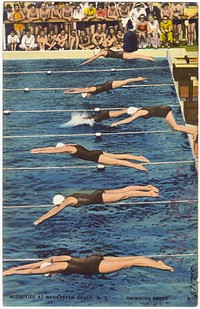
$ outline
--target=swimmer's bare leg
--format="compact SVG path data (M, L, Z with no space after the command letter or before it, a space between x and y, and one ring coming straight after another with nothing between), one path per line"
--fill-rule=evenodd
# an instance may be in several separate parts
M173 130L183 132L189 134L191 134L193 136L193 140L195 140L197 136L197 130L192 129L187 126L177 124L174 118L172 111L170 111L167 115L165 119L168 124L170 125Z
M106 165L123 166L137 169L147 172L147 170L144 166L140 164L136 164L125 160L121 160L110 157L103 154L101 154L99 158L98 163L104 164Z
M118 159L125 160L133 160L145 162L149 164L151 163L150 160L149 161L146 157L142 156L135 156L128 154L115 154L104 152L102 153L105 154L107 156Z
M148 185L144 186L125 186L127 187L111 190L105 190L106 193L110 193L114 194L118 193L122 193L130 191L148 191L152 190L157 193L159 192L158 188L155 187L151 185Z
M145 55L133 53L130 53L124 52L123 57L123 59L129 60L134 59L139 59L152 61L156 61L153 57Z
M139 77L137 78L132 78L123 80L113 81L112 83L112 87L113 89L121 87L128 84L129 83L141 81L145 80L147 78Z
M121 193L119 189L119 193L110 193L108 189L107 192L106 190L102 195L102 197L104 204L111 203L115 203L120 201L123 200L131 198L144 197L155 197L153 198L159 197L159 194L156 192L152 190L146 191L141 191L133 190L122 192Z
M135 256L131 258L133 259L113 261L106 260L106 258L104 258L101 262L99 266L99 272L102 273L107 273L116 271L127 268L134 267L149 267L163 270L172 271L173 273L174 269L173 268L165 264L164 262L160 261L156 261L150 258L148 258L141 256Z

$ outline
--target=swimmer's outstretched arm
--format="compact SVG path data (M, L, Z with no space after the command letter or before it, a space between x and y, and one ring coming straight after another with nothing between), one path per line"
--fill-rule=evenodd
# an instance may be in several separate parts
M81 62L81 66L93 61L102 56L105 56L107 52L105 51L100 51L99 53L93 56L87 60L82 63Z
M38 154L42 153L46 154L57 153L67 153L68 151L68 147L66 146L62 146L64 147L51 147L41 148L31 149L30 153L31 152L33 154Z
M42 216L37 220L34 223L34 225L37 225L50 218L54 216L58 213L60 212L66 207L70 205L72 206L76 204L77 202L77 200L76 199L72 197L69 197L65 199L61 204L61 205L55 207L48 212Z
M41 274L54 273L62 271L64 268L62 264L63 263L56 263L58 264L53 264L45 267L43 268L36 268L18 269L10 269L6 270L3 272L3 276L16 275L32 275Z
M97 87L88 87L86 88L72 88L65 91L64 94L69 94L84 93L88 93L94 91L95 91L96 88ZM95 88L95 89L91 89L94 88Z
M146 115L147 112L144 110L138 110L135 114L130 117L129 117L125 119L111 124L110 126L113 127L123 124L129 123L133 121L139 117Z

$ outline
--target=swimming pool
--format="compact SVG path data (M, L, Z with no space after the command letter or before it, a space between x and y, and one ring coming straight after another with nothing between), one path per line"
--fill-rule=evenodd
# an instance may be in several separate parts
M73 256L83 256L96 253L107 255L142 255L160 258L175 269L174 273L147 268L133 268L106 275L76 275L66 276L58 275L50 279L36 276L12 276L4 278L4 305L11 306L194 306L196 301L197 251L197 177L194 162L187 135L179 132L173 132L163 119L155 118L147 120L139 119L130 124L114 128L109 127L109 120L90 127L85 125L71 128L61 128L62 124L70 120L72 110L92 110L96 107L105 108L126 107L132 105L140 107L147 105L171 105L177 122L183 123L180 107L167 60L159 57L156 62L107 60L99 59L86 67L80 67L81 59L33 60L4 61L4 109L11 109L11 115L4 115L4 198L3 223L4 239L3 248L5 268L24 263L24 259L40 259L53 255L69 254ZM73 192L86 192L101 188L117 188L133 184L150 184L159 187L160 198L136 198L109 205L93 205L76 209L70 207L37 227L33 226L34 221L51 207L54 194L69 194ZM34 155L29 152L31 148L54 146L57 142L78 143L90 149L102 149L108 152L144 155L154 163L148 166L148 173L121 167L108 167L103 171L98 171L94 163L80 160L64 155ZM103 82L110 79L122 79L140 76L147 77L147 82L134 83L139 86L122 88L95 96L86 100L79 95L65 95L62 88L69 88L78 86L82 87ZM95 137L94 132L102 132L103 136L99 139ZM24 93L24 87L30 88L30 92ZM53 71L51 75L45 73L49 70ZM116 72L111 72L110 68L115 68Z

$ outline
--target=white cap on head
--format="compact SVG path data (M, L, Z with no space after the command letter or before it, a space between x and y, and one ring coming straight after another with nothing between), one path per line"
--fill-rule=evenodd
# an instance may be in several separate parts
M62 195L55 195L53 199L53 204L56 206L62 205L61 204L65 199L66 198Z
M132 107L132 106L128 108L127 113L128 115L132 115L136 113L139 109L140 108Z
M45 263L41 264L40 268L42 268L52 265L52 263L48 262L43 262ZM46 277L50 276L50 273L45 273L42 275Z
M86 98L88 94L89 93L81 93L81 96L84 98Z
M56 146L56 148L60 148L66 146L64 143L57 143Z

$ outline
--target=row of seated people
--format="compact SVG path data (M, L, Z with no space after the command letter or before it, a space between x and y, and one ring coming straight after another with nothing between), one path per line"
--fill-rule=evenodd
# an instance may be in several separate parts
M184 3L163 3L160 8L152 3L128 3L124 2L118 3L111 2L99 3L82 3L56 2L52 4L51 2L40 2L38 7L37 3L32 3L26 7L25 2L14 3L14 10L9 3L5 8L4 20L10 21L14 24L6 24L6 38L13 26L20 40L24 32L28 27L36 38L40 30L43 28L46 34L52 29L57 35L61 29L65 29L66 33L71 34L72 29L76 29L79 36L81 31L86 30L87 34L91 36L95 33L96 29L100 23L104 32L107 33L110 26L114 27L115 31L120 30L124 33L128 20L131 20L135 28L137 28L138 23L142 23L141 16L144 16L144 23L138 27L146 29L146 19L152 24L151 28L160 28L157 34L161 33L161 42L163 42L162 37L162 28L167 28L167 26L162 27L161 23L167 18L170 35L170 45L174 40L177 45L181 36L182 40L188 42L188 45L193 45L194 41L194 32L198 39L198 7L190 12L190 16L183 15L187 8ZM141 36L148 36L147 29ZM149 15L153 15L153 21L149 20ZM155 46L159 44L155 43ZM56 22L51 22L56 20ZM62 20L63 22L58 22Z
M35 36L29 29L22 37L20 46L20 39L14 30L11 31L7 38L7 49L13 51L19 48L23 50L30 50L34 49L45 50L66 49L75 50L80 49L109 48L113 47L119 49L123 48L124 32L119 28L116 32L114 27L110 26L106 34L103 30L103 25L98 24L96 32L91 36L84 30L77 31L73 28L70 32L66 32L65 28L62 28L58 34L55 33L53 29L46 34L44 29L41 29L39 33ZM156 48L160 46L165 47L171 47L175 38L173 35L173 25L171 20L165 15L159 25L158 21L153 18L153 15L149 14L148 22L142 13L138 21L135 26L135 30L137 34L139 48L151 47L152 46ZM132 23L130 28L132 28L133 24L129 19L128 24Z

